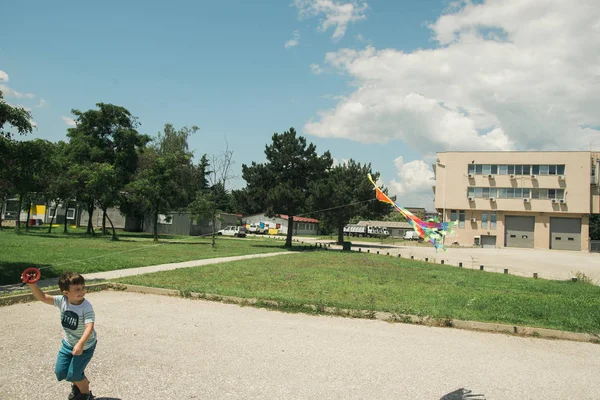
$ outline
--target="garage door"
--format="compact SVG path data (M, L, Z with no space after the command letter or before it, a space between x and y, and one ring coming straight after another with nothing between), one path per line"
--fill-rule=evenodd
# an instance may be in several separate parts
M488 235L482 235L481 238L482 247L485 248L495 248L496 246L496 236Z
M505 246L509 247L530 248L534 248L534 238L535 216L505 216Z
M560 250L570 250L581 251L581 218L556 218L550 217L550 248Z

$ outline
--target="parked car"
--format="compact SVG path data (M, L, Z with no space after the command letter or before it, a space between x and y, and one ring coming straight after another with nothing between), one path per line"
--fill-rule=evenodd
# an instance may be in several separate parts
M226 228L222 229L217 232L218 235L228 236L241 237L246 237L246 228L242 226L227 226Z

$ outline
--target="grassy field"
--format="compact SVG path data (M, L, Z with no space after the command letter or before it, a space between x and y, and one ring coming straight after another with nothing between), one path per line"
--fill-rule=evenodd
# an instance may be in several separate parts
M283 251L283 241L261 237L240 239L218 237L216 249L211 248L211 237L161 236L158 244L153 242L151 236L146 234L121 233L118 241L111 241L109 236L88 237L83 229L73 229L66 235L59 229L50 235L46 233L47 228L32 228L30 232L18 234L12 229L6 229L0 232L0 285L20 282L20 273L29 266L42 267L42 279L59 276L64 270L75 270L82 273L105 271L210 258Z
M591 284L540 280L457 268L371 254L345 253L334 251L315 251L302 253L283 260L250 260L122 278L119 282L132 284L176 289L185 292L195 292L279 301L283 310L303 310L302 303L344 308L393 312L444 318L515 324L580 332L600 333L600 287Z

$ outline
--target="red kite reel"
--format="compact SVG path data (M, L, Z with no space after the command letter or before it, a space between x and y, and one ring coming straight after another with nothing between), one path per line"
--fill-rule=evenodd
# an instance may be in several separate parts
M40 280L41 274L40 270L34 267L29 267L31 268L27 268L22 274L21 277L23 281L23 284L30 283L34 283Z

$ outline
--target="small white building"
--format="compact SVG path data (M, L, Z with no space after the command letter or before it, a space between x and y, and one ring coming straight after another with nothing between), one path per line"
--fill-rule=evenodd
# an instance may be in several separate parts
M288 230L288 222L289 216L284 214L277 214L272 217L268 217L263 213L244 216L242 219L242 224L260 223L261 222L267 223L271 229L277 229L279 234L287 234ZM293 235L318 235L319 229L319 222L317 219L304 217L294 216Z

